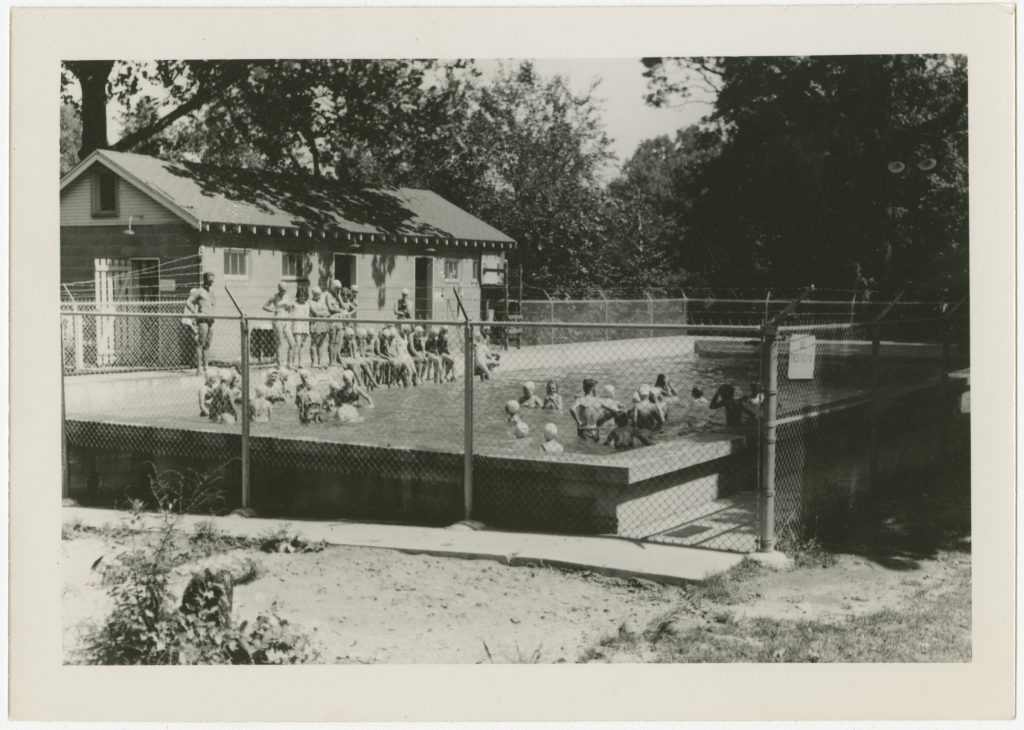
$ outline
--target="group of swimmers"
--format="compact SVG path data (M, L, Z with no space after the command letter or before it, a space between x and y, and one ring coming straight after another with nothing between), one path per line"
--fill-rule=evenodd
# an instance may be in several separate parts
M264 423L272 421L273 406L291 399L297 408L300 424L319 422L329 418L345 422L355 422L361 419L356 408L364 402L372 409L375 405L370 395L357 381L355 371L345 368L319 378L305 368L297 371L272 369L255 388L249 404L250 422ZM209 368L198 392L199 415L220 424L235 424L240 417L243 394L241 376L236 368Z
M654 443L655 435L667 423L670 404L679 403L679 393L664 374L658 374L654 385L641 384L633 391L629 408L617 400L615 387L607 384L599 394L595 378L585 378L582 383L583 393L577 396L568 410L581 440L601 443L601 427L610 421L615 424L602 443L620 451ZM730 384L720 385L710 402L706 399L700 386L690 390L693 405L725 410L727 427L741 427L746 422L757 422L764 397L757 382L752 382L749 394L737 397L735 387ZM548 380L543 398L536 394L536 385L531 380L523 384L521 397L506 402L505 412L516 440L524 439L530 434L529 426L521 416L521 408L534 408L561 411L564 403L556 382ZM558 429L555 423L546 423L544 429L544 440L540 448L546 453L563 453L564 447L557 441Z

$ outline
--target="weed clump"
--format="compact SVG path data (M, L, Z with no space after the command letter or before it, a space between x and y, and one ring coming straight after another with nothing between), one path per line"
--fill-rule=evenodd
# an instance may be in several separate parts
M152 493L158 508L158 526L154 533L102 566L103 582L114 604L109 614L87 637L84 652L85 663L105 665L200 664L292 664L318 662L319 653L306 634L279 615L276 604L252 621L235 625L232 617L233 587L259 576L251 561L205 569L191 577L179 603L173 600L170 588L172 572L181 559L178 545L182 517L220 499L216 477L206 477L193 473L168 472L151 477ZM199 523L188 541L210 543L222 538L213 523ZM129 523L140 523L143 502L132 501Z

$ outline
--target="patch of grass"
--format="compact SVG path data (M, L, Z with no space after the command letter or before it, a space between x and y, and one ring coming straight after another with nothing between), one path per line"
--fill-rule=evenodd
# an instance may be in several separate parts
M309 541L301 536L289 531L286 526L281 526L276 530L270 531L257 538L255 542L257 547L264 552L303 553L322 552L326 546L326 542L321 540L315 541Z
M836 555L828 550L817 537L800 537L787 535L780 539L778 545L779 550L787 554L793 560L793 567L797 569L810 568L831 568L837 563Z
M903 609L890 608L838 622L784 620L765 618L739 620L726 612L716 613L711 620L679 632L653 630L640 637L614 637L584 652L579 661L601 661L607 650L637 655L654 651L654 661L678 663L775 662L808 663L825 662L966 662L971 660L971 601L969 562L962 562L947 591L939 593L922 590L911 596Z
M744 558L741 562L729 570L708 577L701 583L687 587L686 596L695 608L699 608L706 602L721 604L729 604L738 602L740 598L737 587L744 582L761 574L765 570L758 563L748 558Z
M510 657L506 663L527 664L539 664L542 660L542 645L540 645L530 653L525 653L516 642L515 647L516 653L514 657ZM489 663L495 663L494 657L486 642L481 639L482 644L485 652L486 658Z

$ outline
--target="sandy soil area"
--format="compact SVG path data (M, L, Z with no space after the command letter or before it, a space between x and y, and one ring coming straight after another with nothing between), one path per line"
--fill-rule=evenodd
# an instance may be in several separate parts
M282 616L315 632L326 662L458 663L527 661L537 651L541 662L575 661L586 648L623 625L643 626L672 609L681 599L685 589L632 579L619 579L547 568L510 567L492 561L437 558L374 548L331 547L317 554L255 554L268 571L261 579L235 589L235 620L250 619L276 602ZM92 537L79 537L62 543L65 657L72 661L85 624L102 616L110 606L90 565L101 555L112 555L124 548Z
M539 662L576 662L583 653L624 626L629 632L641 632L672 613L678 629L715 621L725 610L737 618L815 619L832 622L905 604L923 590L942 593L946 577L958 568L950 559L894 562L841 554L830 568L805 568L783 573L762 572L740 583L725 603L694 603L685 588L548 568L507 566L491 561L432 557L371 548L330 547L319 553L295 554L251 553L267 570L257 581L235 588L235 620L250 618L277 602L279 614L314 633L325 662L414 663ZM110 608L92 565L101 555L107 560L125 548L125 543L85 535L62 542L63 610L65 659L73 662L83 631ZM611 661L646 661L642 655L607 656ZM966 553L955 560L970 561Z

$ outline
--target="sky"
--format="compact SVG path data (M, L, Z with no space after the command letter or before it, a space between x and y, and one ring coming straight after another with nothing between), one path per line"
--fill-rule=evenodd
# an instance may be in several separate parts
M614 175L642 140L665 134L671 136L678 130L695 123L711 110L710 96L705 101L691 103L675 108L655 108L645 103L644 98L647 91L647 81L642 75L644 68L638 58L607 58L603 59L532 59L536 70L543 78L558 75L565 77L574 91L584 92L597 80L601 81L594 94L602 102L604 122L619 164L611 166L607 173ZM494 75L502 65L515 65L519 59L494 60L490 59L476 59L476 65L484 74L484 79ZM120 106L112 103L108 108L108 123L109 137L113 140L120 136ZM161 93L156 87L141 90L159 97Z
M566 78L576 92L586 91L595 80L601 80L594 97L604 100L604 118L608 134L613 139L612 148L621 164L630 156L642 140L666 134L671 136L679 129L689 126L711 111L710 97L706 103L693 103L677 108L654 108L643 101L647 91L647 79L642 76L644 68L638 58L617 58L613 59L532 59L539 74L546 77L560 75ZM495 72L502 61L476 59L477 66L486 74ZM514 64L515 60L508 60L505 64Z

